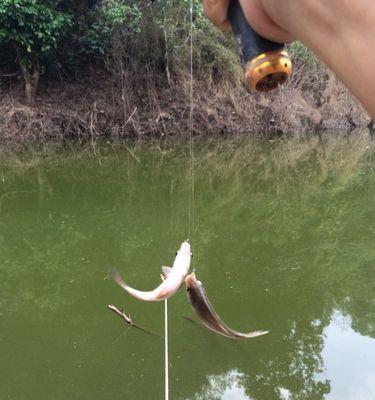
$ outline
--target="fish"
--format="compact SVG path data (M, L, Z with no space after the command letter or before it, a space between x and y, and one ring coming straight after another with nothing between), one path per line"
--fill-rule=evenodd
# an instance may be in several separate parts
M165 279L163 281L158 287L151 291L140 291L129 286L123 279L117 270L112 270L111 275L115 282L119 285L132 296L140 300L147 301L161 301L169 298L175 294L183 284L184 279L189 272L192 254L190 244L186 241L184 241L177 252L172 267L162 266L163 275Z
M267 331L257 331L246 333L237 332L226 325L216 312L208 298L206 291L202 283L197 279L194 272L185 277L185 282L187 294L193 309L201 324L210 330L216 333L231 339L239 339L237 340L253 338L270 333Z

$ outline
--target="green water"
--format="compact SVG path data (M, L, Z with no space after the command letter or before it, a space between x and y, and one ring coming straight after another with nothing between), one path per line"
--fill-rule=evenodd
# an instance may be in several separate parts
M193 315L183 289L169 301L170 349L170 399L270 400L281 399L375 400L375 145L366 133L346 137L333 135L320 138L261 141L238 139L195 140L195 227L190 234L196 271L217 311L230 326L241 331L269 329L269 335L243 342L235 342L215 335L183 319L182 314ZM139 323L163 335L163 303L143 303L127 295L106 275L109 269L116 266L130 284L140 289L150 289L159 284L160 265L170 264L181 242L189 236L189 146L185 141L109 144L18 150L11 154L2 153L0 181L0 400L162 399L164 391L164 339L147 335L128 326L105 307L110 303L123 307Z

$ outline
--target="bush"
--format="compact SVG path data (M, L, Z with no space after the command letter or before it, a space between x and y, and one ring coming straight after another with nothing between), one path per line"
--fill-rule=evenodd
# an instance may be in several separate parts
M56 10L52 2L41 2L37 0L2 0L0 4L0 43L10 44L15 49L24 78L27 98L30 103L34 101L40 74L40 57L57 47L59 41L62 37L65 30L70 24L70 15Z
M142 15L138 5L134 4L128 4L123 0L112 0L105 3L97 10L91 11L88 18L80 18L78 25L80 26L80 34L78 38L79 51L81 55L93 59L99 59L103 61L111 55L113 51L113 43L114 35L118 34L120 39L125 42L135 34L140 32L140 22Z

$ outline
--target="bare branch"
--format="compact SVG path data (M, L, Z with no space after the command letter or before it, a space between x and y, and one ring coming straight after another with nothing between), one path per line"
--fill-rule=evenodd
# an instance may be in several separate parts
M159 337L161 336L141 326L134 323L130 316L131 315L126 315L123 309L120 310L115 306L109 303L108 308L114 312L119 316L129 325L143 331L144 332L151 335Z

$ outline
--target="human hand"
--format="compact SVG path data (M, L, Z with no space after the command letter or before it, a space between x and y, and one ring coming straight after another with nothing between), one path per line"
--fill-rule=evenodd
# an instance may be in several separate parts
M254 30L264 37L274 41L287 43L299 39L331 68L342 81L362 103L375 119L375 82L373 78L375 61L375 4L374 0L364 0L353 2L346 0L239 0L246 18ZM230 0L202 0L204 9L207 16L215 25L222 29L230 27L227 15Z
M286 29L284 29L271 19L264 6L262 0L239 0L245 16L252 27L256 31L262 36L276 42L284 43L288 43L294 40L296 38ZM213 23L221 29L224 30L230 29L230 25L227 14L230 0L203 0L203 7L206 15Z

